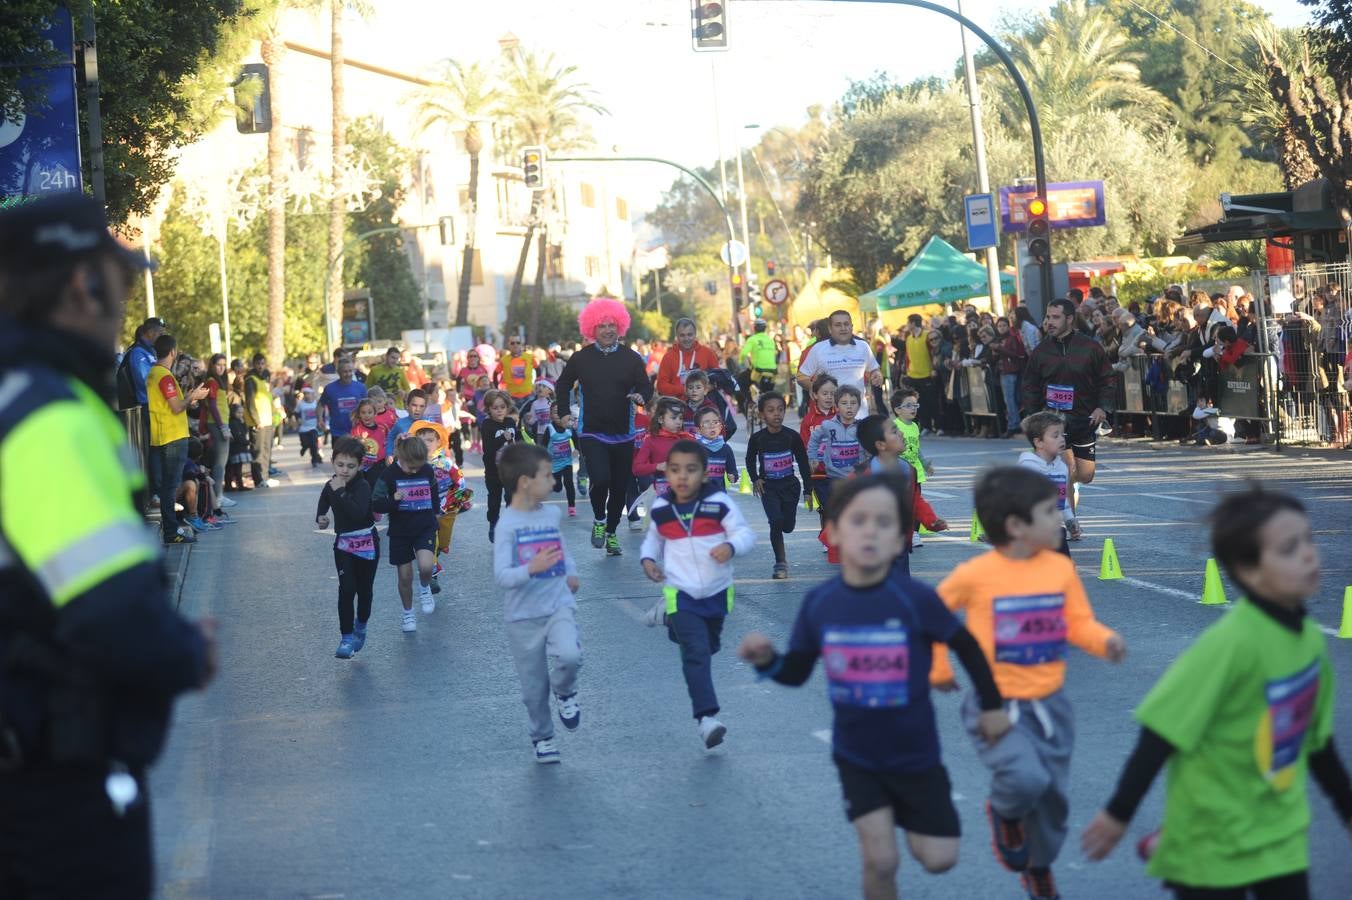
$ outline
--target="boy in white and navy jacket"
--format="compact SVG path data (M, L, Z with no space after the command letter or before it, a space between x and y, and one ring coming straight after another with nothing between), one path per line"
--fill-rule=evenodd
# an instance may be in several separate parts
M733 556L747 553L754 545L756 536L726 492L707 483L707 453L696 441L682 440L674 444L668 454L665 473L670 493L655 500L650 512L651 522L641 550L643 570L652 581L664 583L664 601L650 613L650 626L664 618L670 640L680 646L683 671L701 739L707 749L721 744L727 728L714 717L720 711L712 680L711 656L719 650L724 620L733 607Z

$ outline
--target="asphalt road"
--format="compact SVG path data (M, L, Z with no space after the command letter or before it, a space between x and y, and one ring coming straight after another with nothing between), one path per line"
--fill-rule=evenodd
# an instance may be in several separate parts
M316 532L311 521L322 478L297 461L294 436L288 437L281 488L242 496L231 529L203 536L190 555L181 600L184 613L220 619L223 670L211 690L180 702L169 748L152 775L161 895L171 898L845 898L857 896L857 852L829 755L830 710L821 673L797 691L758 681L731 651L746 631L761 630L784 642L804 591L830 573L807 514L788 541L792 580L773 583L767 530L754 497L739 498L762 543L738 564L738 597L714 671L729 735L725 746L707 754L696 738L674 645L639 619L657 595L637 564L640 535L621 532L626 555L614 560L589 547L585 502L565 534L580 566L579 620L586 659L579 684L584 724L575 734L560 730L561 766L535 765L494 588L482 506L460 518L437 611L411 635L401 634L393 569L382 563L367 646L353 661L338 661L331 537ZM1072 781L1072 836L1056 869L1063 897L1154 898L1164 896L1132 852L1135 839L1156 827L1162 811L1162 782L1156 785L1114 858L1093 866L1078 851L1078 833L1108 796L1137 733L1129 713L1173 658L1221 613L1198 603L1207 551L1202 518L1216 494L1250 477L1293 492L1308 502L1323 553L1325 585L1310 611L1330 632L1337 627L1344 586L1352 585L1348 547L1352 474L1348 457L1168 449L1109 442L1101 446L1099 477L1082 495L1086 539L1073 550L1099 617L1125 635L1131 655L1119 668L1072 651L1067 684L1079 721ZM937 697L942 744L965 832L958 867L933 877L906 859L899 878L904 897L1019 898L1018 881L995 863L981 809L988 778L958 724L958 696ZM956 531L930 540L913 559L914 575L932 583L982 547L967 541L971 479L984 465L1013 460L1022 446L1012 441L927 438L926 451L939 467L925 494ZM1347 898L1352 880L1352 842L1312 785L1314 896ZM1345 755L1352 749L1352 641L1329 638L1339 685L1336 730ZM1114 538L1126 580L1097 582L1102 541Z

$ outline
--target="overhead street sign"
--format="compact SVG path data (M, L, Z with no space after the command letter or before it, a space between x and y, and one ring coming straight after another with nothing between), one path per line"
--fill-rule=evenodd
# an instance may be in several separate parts
M788 301L790 293L788 285L783 279L774 279L767 282L763 290L764 299L775 305L780 305Z
M964 196L965 218L969 249L974 251L996 246L998 242L995 220L994 199L990 193Z
M740 241L733 240L725 243L720 250L720 257L725 264L736 269L745 264L749 257L748 247Z
M1107 222L1104 198L1104 183L1100 181L1049 183L1047 193L1048 217L1053 230L1100 226ZM1005 233L1025 232L1029 218L1027 203L1036 196L1036 188L1030 185L999 188L1001 228Z
M20 87L43 98L41 102L9 119L0 116L0 200L12 200L57 192L81 190L81 176L72 25L70 11L58 5L47 17L42 39L51 53L33 75L26 78Z

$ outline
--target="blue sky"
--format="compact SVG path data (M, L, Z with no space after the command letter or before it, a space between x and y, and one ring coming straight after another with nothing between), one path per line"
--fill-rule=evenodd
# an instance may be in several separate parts
M611 115L598 119L595 130L601 147L632 154L665 156L686 164L706 164L718 154L715 123L720 121L724 149L730 154L734 138L756 139L743 125L796 125L810 104L831 104L850 83L882 70L900 80L951 72L961 53L957 24L925 10L814 0L730 1L728 23L730 52L698 55L689 48L689 0L494 0L490 2L429 3L425 0L380 0L372 19L347 28L347 51L350 56L401 69L418 69L448 56L467 61L492 58L499 52L497 38L510 31L528 47L554 52L560 62L578 65L580 77L594 86ZM1002 16L1049 9L1046 0L963 0L964 14L990 31L996 28ZM637 201L649 201L672 180L668 172L658 169L623 175ZM1295 0L1256 0L1281 26L1307 22L1309 12ZM713 68L718 71L719 99L715 116Z

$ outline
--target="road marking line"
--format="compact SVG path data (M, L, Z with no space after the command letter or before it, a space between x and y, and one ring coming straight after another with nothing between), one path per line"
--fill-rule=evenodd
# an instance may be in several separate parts
M1121 581L1135 586L1144 588L1168 595L1178 597L1193 603L1200 603L1194 595L1184 591L1130 577L1123 577ZM1317 624L1318 629L1327 635L1337 637L1338 633L1337 629L1321 624ZM1233 607L1233 603L1227 602L1223 608L1228 609Z

